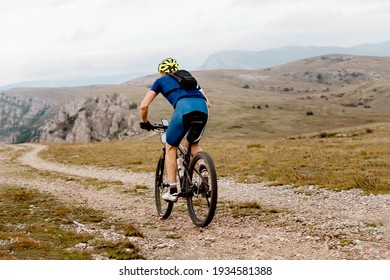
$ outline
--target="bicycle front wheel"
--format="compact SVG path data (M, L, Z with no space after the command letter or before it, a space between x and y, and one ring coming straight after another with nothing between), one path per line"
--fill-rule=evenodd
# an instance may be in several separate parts
M190 194L187 198L187 203L189 214L194 224L200 227L205 227L210 224L214 216L216 210L218 189L217 184L217 176L214 163L211 157L206 152L202 151L195 154L190 163L188 170L188 174L191 180L189 181ZM199 169L199 164L203 161L207 171L202 173Z
M173 207L173 203L172 202L168 202L162 199L162 195L167 191L169 190L169 184L167 184L168 180L167 174L165 166L165 162L164 157L160 156L157 166L156 170L155 183L155 199L157 211L158 215L163 219L167 219L170 215L172 211Z

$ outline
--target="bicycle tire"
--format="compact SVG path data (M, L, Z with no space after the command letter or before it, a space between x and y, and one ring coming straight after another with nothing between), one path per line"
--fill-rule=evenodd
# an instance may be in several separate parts
M159 216L163 219L167 219L170 215L172 211L173 207L173 203L172 202L168 202L162 199L162 195L168 190L168 188L164 186L164 182L167 182L167 176L165 168L165 162L164 158L160 155L157 166L156 170L155 183L155 199L157 212Z
M188 169L188 173L190 180L188 187L191 189L190 194L187 198L187 204L190 217L194 224L199 227L205 227L209 225L213 219L216 211L218 191L216 170L212 158L206 152L202 151L195 154L191 161ZM208 172L208 180L205 180L196 169L197 164L200 160L205 162Z

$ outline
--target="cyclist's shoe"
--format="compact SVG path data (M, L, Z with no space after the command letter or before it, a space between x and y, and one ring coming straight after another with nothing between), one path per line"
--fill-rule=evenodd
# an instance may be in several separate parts
M203 178L207 181L208 181L209 173L206 166L203 163L201 166L200 164L199 171L200 173Z
M167 191L166 193L162 195L163 200L170 202L177 202L178 200L178 193L171 194L169 190L168 189L168 193Z

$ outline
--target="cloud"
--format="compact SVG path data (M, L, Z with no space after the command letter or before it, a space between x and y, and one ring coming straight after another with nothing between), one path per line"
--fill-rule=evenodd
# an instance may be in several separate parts
M136 71L155 71L155 66L163 57L174 56L180 59L182 65L199 66L208 55L221 50L237 49L258 51L264 49L294 44L307 45L329 45L348 46L368 42L378 42L387 40L390 33L390 5L387 0L298 0L294 1L284 0L234 0L220 1L200 0L196 1L168 0L163 1L151 0L136 1L118 0L72 0L68 1L54 0L0 0L0 37L2 41L0 48L0 85L21 80L83 75L108 74Z

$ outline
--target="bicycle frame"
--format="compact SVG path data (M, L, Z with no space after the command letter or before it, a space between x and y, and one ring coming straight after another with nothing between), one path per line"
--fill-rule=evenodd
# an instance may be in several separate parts
M191 193L191 186L186 184L188 183L186 182L191 182L191 178L190 178L188 173L188 169L191 159L191 148L192 144L188 141L188 149L187 149L181 144L179 144L178 149L178 153L177 157L182 157L183 161L184 173L182 178L179 177L179 181L181 189L180 193L178 195L179 197L183 197L183 198L187 197L192 194ZM156 130L160 132L161 134L160 138L163 145L163 157L165 160L166 152L166 130L170 122L166 119L162 119L162 127L156 127ZM169 184L164 184L164 186L169 186Z
M190 190L191 186L190 186L186 183L191 181L191 180L188 173L188 168L190 163L191 157L191 143L189 143L189 146L187 151L182 144L179 145L178 150L179 156L183 158L183 163L184 173L182 178L179 177L180 182L181 190L179 197L186 197L191 194Z

